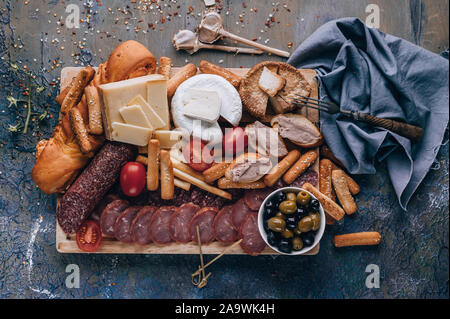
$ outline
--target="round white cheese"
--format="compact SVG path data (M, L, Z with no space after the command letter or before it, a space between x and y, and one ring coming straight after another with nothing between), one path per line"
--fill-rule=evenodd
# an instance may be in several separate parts
M194 89L198 90L213 91L217 92L221 100L220 115L232 125L237 127L242 117L242 104L239 93L229 82L220 76L207 74L199 74L185 81L178 87L172 100L171 112L174 123L176 127L183 128L195 136L211 142L222 138L222 132L217 122L209 123L205 121L201 121L185 115L184 109L186 102L186 97L190 91Z

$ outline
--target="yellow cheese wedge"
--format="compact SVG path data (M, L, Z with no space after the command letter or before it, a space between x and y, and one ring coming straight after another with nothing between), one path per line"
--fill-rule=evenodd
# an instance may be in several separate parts
M163 130L158 130L153 133L154 138L158 139L160 143L160 147L163 149L170 149L173 147L184 138L188 139L189 135L187 131L185 132L178 130L167 131Z
M147 98L147 83L150 81L160 81L161 79L165 79L163 75L156 74L145 76L122 81L105 84L99 86L99 91L102 96L102 112L104 124L106 138L111 140L112 122L125 123L120 113L120 108L127 105L128 102L138 95L142 96L145 101Z
M128 106L124 106L119 110L121 115L126 123L127 124L148 128L153 130L153 128L145 113L140 105L132 105Z
M147 81L147 99L148 103L165 123L165 126L161 128L165 130L170 130L170 120L168 103L167 92L167 80L165 79L162 80L155 79Z
M112 129L111 136L113 141L116 141L130 144L140 146L144 146L148 145L148 143L152 135L152 129L137 126L118 122L112 122Z
M135 105L139 105L142 109L146 115L151 125L151 126L154 130L166 127L166 122L161 119L161 118L151 106L146 102L142 96L143 95L137 95L128 103L127 104L128 106Z

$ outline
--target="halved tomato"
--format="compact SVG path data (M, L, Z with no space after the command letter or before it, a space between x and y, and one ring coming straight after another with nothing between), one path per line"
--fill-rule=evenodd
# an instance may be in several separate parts
M96 252L98 249L102 241L102 235L101 230L99 225L96 221L90 220L86 220L79 228L76 234L76 241L78 246L82 251L89 252Z
M191 168L197 171L202 172L209 168L213 165L214 161L214 156L213 158L212 152L205 143L198 139L191 139L190 143L186 145L183 150L183 154L186 161Z

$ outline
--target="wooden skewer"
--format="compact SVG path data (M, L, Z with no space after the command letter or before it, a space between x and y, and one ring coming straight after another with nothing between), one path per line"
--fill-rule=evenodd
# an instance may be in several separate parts
M240 240L236 242L230 246L227 247L224 251L209 262L205 265L204 264L204 268L206 268L226 254L229 250L233 249L235 246L239 245L242 241L242 239L240 239ZM198 275L200 273L201 269L199 268L196 272L191 275L195 276Z
M198 287L198 288L202 288L206 286L207 282L207 280L211 275L211 273L205 276L205 270L201 245L201 241L200 234L199 226L197 224L196 228L198 240L200 258L201 266L198 271L199 272L198 276L193 273L192 278L192 283ZM198 279L196 282L194 279L195 275Z

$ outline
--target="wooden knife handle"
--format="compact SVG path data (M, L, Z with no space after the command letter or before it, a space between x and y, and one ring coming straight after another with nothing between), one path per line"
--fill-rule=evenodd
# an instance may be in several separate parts
M407 138L413 141L418 142L420 141L423 135L423 129L420 127L405 123L393 120L379 118L368 114L358 113L358 119L364 122L380 127L384 128L390 131Z

